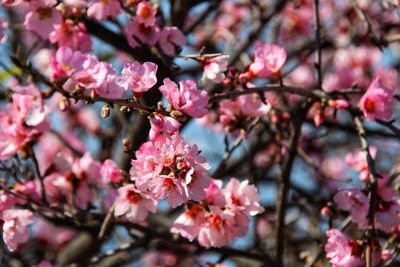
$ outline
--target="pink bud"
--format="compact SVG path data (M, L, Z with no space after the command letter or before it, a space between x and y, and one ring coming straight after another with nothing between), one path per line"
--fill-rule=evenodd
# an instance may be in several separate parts
M327 218L331 216L332 214L331 215L331 210L327 207L326 206L322 208L320 212L322 216L327 217Z
M345 109L349 107L350 106L348 102L344 100L340 99L336 99L334 100L329 100L328 105L329 103L329 106L334 108L337 109Z
M314 117L314 123L316 127L319 127L322 123L324 120L324 116L322 112L320 110Z

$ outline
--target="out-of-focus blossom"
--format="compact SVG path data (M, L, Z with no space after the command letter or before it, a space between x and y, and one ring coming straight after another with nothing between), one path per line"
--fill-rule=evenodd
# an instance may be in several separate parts
M220 83L224 80L225 76L224 72L227 70L229 62L229 55L222 55L220 56L208 58L203 62L204 66L204 70L202 80L208 80L212 81L216 83Z
M365 262L361 257L363 252L363 248L359 245L357 241L351 241L342 233L338 230L332 229L326 232L328 239L325 249L326 255L333 267L360 267L364 266Z
M74 50L78 50L83 52L87 52L91 51L91 47L92 45L91 40L87 32L86 25L80 22L76 24L70 20L66 20L64 23L54 26L54 31L50 33L49 38L52 43L56 43L60 46L65 46L69 47Z
M33 221L33 216L32 212L28 210L14 209L8 209L2 212L1 218L4 222L2 227L3 233L3 239L10 251L16 251L18 248L18 246L28 241L29 235L28 231L28 227Z
M176 27L164 27L161 32L159 38L158 43L165 54L169 56L175 56L176 54L176 49L181 47L186 43L186 39L182 32Z
M148 27L154 26L156 22L156 17L157 9L151 4L147 1L142 1L138 4L136 12L136 18L138 22Z
M360 107L363 112L366 119L369 120L373 120L377 119L388 120L391 118L392 114L392 110L391 110L394 99L394 93L392 89L385 87L383 83L380 78L376 78L371 84L366 92L363 96L360 101Z
M26 15L24 25L27 29L33 31L45 39L49 39L49 34L54 30L54 26L62 23L62 16L60 12L53 6L57 4L57 0L39 0L37 1L33 1L28 5L30 10Z
M113 161L109 159L107 159L103 164L100 170L101 177L102 179L104 184L106 184L110 182L117 183L121 183L124 179L124 175L122 170L118 168L117 164Z
M147 26L139 22L137 18L136 18L124 28L124 32L127 38L129 45L133 48L139 47L143 44L148 44L146 45L154 46L157 42L159 38L160 33L160 29L157 25L151 26Z
M276 45L272 44L267 44L260 42L256 42L256 48L254 52L254 62L250 65L249 69L252 74L256 76L265 78L269 77L273 75L279 75L280 70L285 62L286 60L286 53L284 49Z
M89 5L87 12L88 17L93 17L97 19L97 20L101 20L105 19L109 17L116 17L120 14L121 10L121 6L118 0L92 0Z

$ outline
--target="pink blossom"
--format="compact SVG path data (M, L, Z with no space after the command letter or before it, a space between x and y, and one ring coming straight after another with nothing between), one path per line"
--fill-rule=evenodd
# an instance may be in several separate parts
M52 43L58 43L59 46L65 46L69 47L74 50L79 50L83 52L87 52L91 51L91 40L87 32L87 30L84 24L80 22L76 24L70 20L66 20L64 23L54 26L54 31L50 33L49 38Z
M6 42L7 38L7 37L4 32L8 27L8 23L4 19L0 18L0 44L2 44Z
M33 221L33 216L32 212L28 210L14 209L9 209L2 212L1 219L4 221L2 229L3 229L3 239L10 251L16 251L19 245L24 243L28 241L29 236L28 231L28 227Z
M85 180L89 183L93 185L96 185L102 182L100 174L101 164L100 162L92 158L89 152L87 152L79 159L75 160L75 161L72 165L71 169L77 178L81 180Z
M392 115L392 111L391 109L394 99L394 93L392 89L385 87L383 83L380 78L376 78L371 84L363 96L360 101L360 107L363 112L366 119L371 120L379 119L386 120L390 119Z
M205 220L206 213L204 207L198 204L193 204L175 220L171 229L171 233L178 233L182 236L192 241L198 234Z
M238 96L237 100L240 106L241 112L244 115L249 117L253 117L264 116L268 113L271 107L267 104L262 101L260 96L257 94L244 94L246 95Z
M151 192L156 200L167 198L172 207L176 207L189 200L200 201L204 199L205 195L204 189L208 187L210 180L207 171L209 167L204 157L200 156L196 145L190 146L185 143L182 137L176 135L164 140L160 143L150 141L143 144L136 154L136 160L132 160L132 167L130 171L131 176L141 191L147 190Z
M31 140L49 129L49 121L45 119L45 110L43 106L40 90L33 86L16 86L16 92L12 95L13 103L8 104L7 113L0 109L0 160L7 159L19 151Z
M66 203L70 205L76 206L81 209L86 209L92 199L93 195L88 183L85 181L75 181L79 183L73 184L74 177L72 173L68 173L64 174L56 172L49 175L44 178L44 184L46 191L46 196L51 206L58 206Z
M357 149L352 152L347 154L346 157L346 163L352 168L358 171L359 171L359 179L362 181L368 182L369 180L369 172L367 160L366 155L366 153L360 149ZM374 159L376 156L377 152L377 148L373 146L371 146L369 150L370 155Z
M361 246L355 241L349 241L345 235L338 230L332 229L326 232L328 239L325 249L326 255L333 267L360 267L364 266L364 261L361 257L363 250Z
M141 191L137 189L135 185L129 184L118 189L118 196L115 202L115 208L114 215L118 217L124 215L129 221L134 222L143 222L147 217L149 211L155 214L157 202L152 197Z
M100 170L101 177L103 181L104 185L110 182L117 183L121 183L124 179L124 174L122 170L118 168L117 164L112 160L108 159L107 159L103 164Z
M138 4L136 12L136 18L138 22L148 27L154 26L156 22L156 16L157 10L153 5L146 1L142 1Z
M75 235L74 231L68 228L59 227L40 217L38 217L33 226L33 232L36 240L39 240L41 244L44 244L53 248L56 249L60 248L67 242Z
M93 108L88 107L84 107L78 111L76 115L77 122L84 127L87 128L90 133L94 134L98 133L97 132L100 128L100 123L97 114Z
M79 51L73 51L70 47L66 46L60 46L57 51L55 55L51 60L51 64L54 70L52 74L52 79L55 80L66 78L74 72L83 68L83 63L87 58L84 54Z
M229 55L222 55L220 56L219 56L208 58L203 62L204 66L203 65L204 70L202 80L208 80L212 81L216 83L220 83L224 80L225 76L224 72L227 71L228 66L229 62Z
M131 89L135 93L143 93L147 91L156 84L157 80L157 70L158 66L154 63L148 62L141 64L137 61L130 63L125 63L121 73L121 77L119 81L120 86L121 86L126 90Z
M225 196L227 204L227 206L233 210L238 210L242 212L247 215L254 216L264 211L264 208L260 206L260 198L254 185L249 185L249 181L245 180L241 182L235 178L231 178L224 191Z
M168 116L164 116L160 114L156 114L150 118L151 129L150 130L149 134L149 138L151 141L155 141L164 138L168 138L172 136L173 135L178 133L181 125L178 121L173 118Z
M359 228L365 228L367 225L367 218L369 206L369 200L367 196L356 188L346 189L341 190L334 196L334 200L340 209L348 211L351 211L352 219L353 222L358 224Z
M107 19L109 17L117 17L121 12L121 6L118 0L92 0L87 11L87 14L89 17L93 17L99 20Z
M240 237L246 234L249 222L249 218L240 213L235 213L229 210L222 210L218 207L210 206L210 214L206 215L206 220L199 232L198 236L199 244L207 248L212 247L221 247L229 243L236 237Z
M179 82L179 89L177 84L170 80L171 79L166 78L163 85L159 88L163 95L167 100L173 109L181 111L195 118L200 118L204 116L207 112L208 97L207 92L197 89L196 83L191 80L183 81Z
M158 43L165 54L172 57L176 55L176 48L180 48L181 47L186 43L186 39L182 32L176 27L164 27L161 32L159 38Z
M222 207L220 208L225 207L226 203L225 195L224 194L222 188L222 180L214 180L216 179L212 180L209 186L205 191L206 192L206 196L204 201L207 205L211 206L212 205Z
M13 107L16 107L16 112L14 113L17 117L18 122L22 124L24 122L29 126L37 126L42 123L45 119L46 113L40 90L32 84L25 86L17 86L12 96L13 102Z
M139 22L137 18L136 17L133 21L124 28L124 32L127 38L129 45L133 48L139 47L143 44L148 44L146 45L154 46L157 42L159 38L160 33L160 29L157 25L151 26L147 26Z
M254 76L265 78L278 74L281 68L285 62L287 57L286 53L284 49L276 45L272 44L272 45L260 42L256 42L256 48L253 54L254 56L254 62L250 65L249 69Z
M33 31L45 39L48 39L49 35L53 30L54 25L58 25L58 24L62 23L62 15L56 8L52 7L57 4L57 0L37 0L39 1L34 1L29 5L30 12L26 14L24 25L27 29Z

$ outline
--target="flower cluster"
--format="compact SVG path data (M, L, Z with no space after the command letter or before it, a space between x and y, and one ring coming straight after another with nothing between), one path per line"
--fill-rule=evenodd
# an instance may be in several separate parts
M253 185L249 185L247 180L241 182L235 178L231 178L229 182L223 190L221 180L214 180L206 190L206 197L202 203L189 203L185 212L180 215L174 222L171 232L178 233L187 239L192 240L197 237L200 244L206 247L220 247L229 243L237 237L241 237L246 234L249 223L249 216L254 216L263 212L264 208L259 205L259 198L256 189Z

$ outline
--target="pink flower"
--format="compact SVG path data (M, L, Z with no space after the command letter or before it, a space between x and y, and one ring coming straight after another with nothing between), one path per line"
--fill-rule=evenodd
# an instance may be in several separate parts
M148 27L154 26L156 21L156 17L157 9L147 1L142 1L138 4L136 12L136 18L138 22Z
M161 32L159 38L158 43L165 54L172 57L176 55L176 48L180 48L181 47L186 43L186 39L182 32L176 27L164 27Z
M32 84L25 86L17 86L12 96L13 104L16 108L15 117L16 115L20 124L24 122L29 126L37 126L42 123L45 119L46 113L40 90Z
M62 24L62 16L60 12L54 7L58 2L55 0L37 0L39 1L34 1L28 5L31 11L27 13L25 18L24 25L27 29L33 31L45 39L48 39L50 34L53 30L54 25Z
M360 181L368 182L370 178L369 177L369 172L368 165L366 157L366 153L360 149L357 149L352 152L347 154L346 157L346 163L352 168L360 172L359 177ZM376 156L377 152L377 148L371 145L370 149L370 153L373 160Z
M72 229L60 227L53 224L43 218L39 217L35 222L33 226L33 232L35 237L40 243L51 247L57 250L63 246L67 242L76 234Z
M380 78L376 78L371 84L363 96L360 101L360 107L363 112L366 119L371 120L379 119L386 120L390 119L392 115L392 110L391 110L394 99L394 93L392 89L385 87L383 83Z
M4 33L4 32L8 27L8 23L4 19L0 18L0 44L2 44L6 42L7 38L7 37Z
M272 44L272 45L260 42L256 42L256 48L253 54L254 56L254 62L250 65L249 69L255 76L265 78L269 77L272 75L277 75L285 62L287 57L286 53L284 49L276 45Z
M121 12L121 6L118 0L92 0L87 11L87 14L89 17L93 17L99 20L107 19L109 17L117 17Z
M349 241L345 235L338 230L332 229L326 232L328 239L325 249L326 255L333 267L360 267L364 266L364 261L361 257L362 251L363 253L363 248L359 245L357 241Z
M83 68L83 63L87 58L84 54L79 51L73 51L70 47L66 46L60 46L57 51L55 55L51 60L51 64L54 70L52 74L52 79L57 80L67 78L74 72Z
M88 106L87 106L78 110L78 111L76 115L76 119L79 124L87 129L90 133L95 134L97 133L100 128L100 123L96 111L92 108Z
M160 143L151 141L144 143L136 153L136 160L132 160L132 167L130 171L131 177L135 182L139 189L143 191L147 190L152 193L153 197L158 200L167 198L172 207L176 207L190 200L200 201L204 199L205 195L204 189L208 187L210 180L207 171L209 167L204 157L200 156L196 145L190 146L186 144L181 136L176 135L161 141Z
M217 206L218 206L222 208L226 206L226 201L225 196L222 190L222 180L214 180L216 179L212 180L209 186L205 191L206 193L206 197L204 201L207 205L212 206L210 205Z
M117 164L112 160L108 159L103 163L103 164L100 170L101 177L102 179L104 184L106 184L110 182L117 183L121 183L124 179L124 175L122 170L118 168Z
M171 233L177 233L186 238L192 241L198 234L206 218L206 212L203 206L197 204L193 204L175 220L171 229Z
M92 158L89 152L86 152L83 157L77 160L72 164L71 170L79 180L85 180L89 183L93 185L97 185L101 183L102 182L100 174L101 164L100 162Z
M129 184L118 189L118 196L115 202L115 208L114 215L117 217L124 215L129 221L134 222L143 222L147 217L148 211L155 213L156 211L157 201L150 196L144 193L137 189L135 185Z
M159 38L160 33L160 29L157 25L151 26L146 26L146 25L139 22L137 16L131 23L126 26L125 25L124 31L128 41L129 45L133 48L135 48L142 45L142 44L146 44L152 46L154 46L157 42Z
M249 185L249 181L245 180L241 182L235 178L231 178L224 191L225 196L227 204L227 206L233 210L237 210L242 212L247 215L254 216L263 212L264 208L259 205L260 198L254 185Z
M171 79L166 78L163 85L159 88L163 95L167 100L173 109L181 111L195 118L200 118L204 116L207 112L208 97L207 92L197 89L196 83L191 80L183 81L179 82L179 89L177 84L170 80Z
M86 181L73 181L74 178L72 173L63 174L57 172L49 175L44 178L44 184L46 191L47 200L48 200L51 206L58 206L66 203L73 206L76 206L81 209L86 209L92 199L93 194L89 185Z
M258 94L244 94L246 95L238 96L237 100L240 106L241 112L244 115L249 117L253 117L264 116L268 113L271 107L267 104L263 102Z
M59 46L65 46L69 47L74 50L79 50L83 52L87 52L91 51L91 40L87 32L86 28L84 24L80 22L76 24L70 20L66 20L64 23L54 26L54 31L50 33L49 38L52 43L58 43Z
M121 86L126 90L131 89L135 93L143 93L147 91L156 84L157 80L157 70L158 66L154 63L148 62L141 64L136 61L132 63L125 63L121 73L121 77L119 81L120 86Z
M178 134L181 125L178 121L173 118L168 116L164 116L160 114L156 114L150 118L151 129L150 130L149 135L149 139L152 141L162 142L161 141L160 139L165 138L169 138L173 135Z
M334 197L334 201L339 208L347 211L351 211L352 219L353 222L358 224L359 228L364 228L368 225L367 218L369 206L369 200L367 196L356 188L350 189L344 189L339 191Z
M208 80L212 81L216 83L220 83L224 80L225 76L224 72L227 70L229 62L229 55L222 55L220 56L208 58L204 61L204 70L202 80Z
M24 243L28 241L29 236L27 227L33 222L33 216L32 212L28 210L14 209L9 209L2 212L1 219L4 221L2 229L3 229L3 239L10 251L16 251L19 245Z
M240 213L234 213L229 210L223 210L218 207L210 206L210 213L206 217L205 223L202 226L199 232L198 236L199 244L207 248L212 247L221 247L229 243L236 237L240 237L245 235L248 227L249 222L249 218Z

